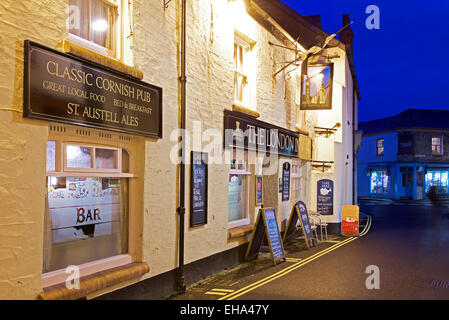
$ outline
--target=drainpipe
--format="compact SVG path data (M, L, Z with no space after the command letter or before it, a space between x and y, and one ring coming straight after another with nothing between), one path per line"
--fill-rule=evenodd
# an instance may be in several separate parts
M185 166L186 154L185 156L186 148L185 142L186 116L186 80L187 82L186 73L186 0L182 0L182 11L181 34L181 73L179 78L181 87L180 89L181 107L180 121L181 141L181 161L179 171L180 178L179 183L179 207L176 209L179 217L179 228L178 251L178 267L176 273L176 287L178 293L185 293L186 287L184 277L184 236L185 214Z

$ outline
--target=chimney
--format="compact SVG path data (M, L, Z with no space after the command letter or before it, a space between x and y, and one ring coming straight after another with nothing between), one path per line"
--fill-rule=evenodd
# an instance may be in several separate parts
M321 16L319 15L312 15L304 17L311 23L317 27L321 29Z
M344 45L348 48L352 48L353 40L353 32L351 28L352 27L346 27L340 34L340 38ZM350 23L350 21L349 14L343 14L343 26L345 26Z

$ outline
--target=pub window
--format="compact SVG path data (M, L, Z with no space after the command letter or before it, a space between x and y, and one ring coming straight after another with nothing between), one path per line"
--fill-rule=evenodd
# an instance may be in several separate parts
M247 171L247 165L246 160L233 159L230 166L228 185L228 227L231 228L249 224L250 222L248 212L249 214L249 177L251 173Z
M239 36L235 34L234 45L234 104L245 107L249 108L251 101L250 97L251 93L251 80L250 74L252 61L251 56L251 47L250 43Z
M129 187L129 179L133 176L129 171L130 156L126 150L122 148L74 143L65 143L56 140L47 142L46 212L45 219L43 273L43 278L50 277L56 272L63 270L70 265L77 265L81 268L83 264L95 262L100 264L106 258L110 266L112 261L122 261L113 263L125 264L131 262L131 258L128 253Z
M438 137L433 136L431 139L431 145L432 155L441 155L443 154L442 141L442 136L436 136Z
M377 156L383 156L384 154L384 140L383 138L381 139L377 139L376 142L376 152Z
M120 43L121 23L119 19L121 3L121 0L69 0L70 11L69 24L69 39L74 42L99 53L113 57L118 59L118 52L117 48Z

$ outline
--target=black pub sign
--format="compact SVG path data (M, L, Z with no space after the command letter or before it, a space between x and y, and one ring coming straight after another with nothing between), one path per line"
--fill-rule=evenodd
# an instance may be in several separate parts
M151 85L129 76L86 60L48 48L30 41L25 41L24 115L26 117L55 121L116 131L155 138L162 138L162 88Z
M261 121L240 112L225 110L224 113L224 144L225 148L238 148L260 152L264 151L268 153L271 152L288 157L299 157L299 135L297 132L276 126L272 124Z

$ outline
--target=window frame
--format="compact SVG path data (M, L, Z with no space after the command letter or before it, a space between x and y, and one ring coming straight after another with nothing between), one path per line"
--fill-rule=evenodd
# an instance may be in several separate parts
M233 159L230 163L235 162L237 167L233 170L229 165L228 182L228 196L229 194L229 175L241 175L244 180L245 178L245 195L244 214L244 218L232 221L227 222L228 229L230 229L250 224L250 214L249 216L250 208L250 178L253 174L248 170L247 153L245 151L243 156L240 151L235 151ZM227 215L227 219L229 219L229 199L228 197ZM238 164L242 164L242 169L238 169Z
M438 135L436 136L432 135L431 138L431 152L433 156L436 155L442 155L444 154L443 145L443 137L442 135ZM439 143L438 145L433 143L434 139L439 139ZM434 151L434 146L435 146L439 147L439 151Z
M384 138L379 138L377 139L376 140L376 156L384 156L385 148L385 143ZM382 146L380 148L379 146L379 142L382 142ZM379 149L382 148L382 152L380 154Z
M96 43L91 40L78 36L70 32L70 27L68 30L68 37L69 41L77 45L81 46L85 48L112 59L117 60L123 60L122 53L122 41L124 29L123 26L124 22L123 21L122 9L123 5L123 0L98 0L112 7L116 10L116 17L114 37L113 38L115 43L113 50L102 46ZM90 38L91 28L91 18L90 14L91 4L91 0L85 0L88 1L88 35Z
M234 77L233 90L233 104L237 106L242 107L253 110L251 106L253 99L253 86L254 86L252 74L253 62L252 49L256 42L250 39L244 35L239 32L235 31L234 34L233 73ZM237 77L243 77L245 82L241 92L242 98L241 100L238 99L237 84L238 84ZM239 66L238 63L240 56L238 56L239 50L236 51L236 47L238 48L242 48L241 52L242 54L242 62Z
M124 149L128 153L130 160L132 156L126 147L111 146L106 144L93 144L75 140L65 140L64 138L55 136L49 137L47 141L55 141L55 171L46 171L46 177L58 176L59 177L98 177L121 178L129 178L128 210L127 235L127 252L101 259L91 261L78 265L81 278L86 276L102 271L118 267L132 263L135 259L135 245L132 241L134 240L133 230L135 217L133 216L134 208L131 200L132 198L133 187L130 178L137 177L132 173L118 172L118 169L113 169L77 168L66 168L66 145L73 145L105 149L112 149L118 152L116 161L120 161L118 167L122 171L122 153ZM66 268L46 272L42 272L42 287L44 288L66 282L67 277ZM95 151L91 155L93 167L95 162Z

